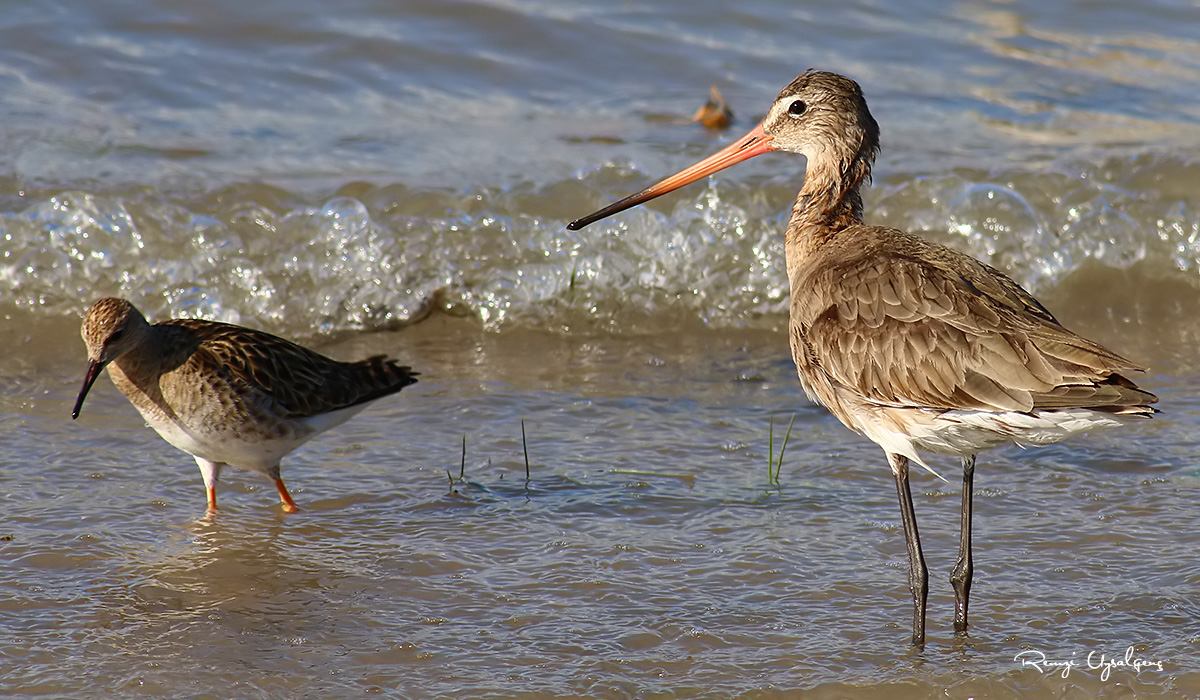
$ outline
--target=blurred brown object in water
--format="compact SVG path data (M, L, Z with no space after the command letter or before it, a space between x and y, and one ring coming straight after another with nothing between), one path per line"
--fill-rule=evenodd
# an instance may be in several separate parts
M728 128L733 120L733 113L727 105L722 95L716 86L712 85L710 89L710 96L708 100L692 117L692 121L700 124L709 130L723 130Z

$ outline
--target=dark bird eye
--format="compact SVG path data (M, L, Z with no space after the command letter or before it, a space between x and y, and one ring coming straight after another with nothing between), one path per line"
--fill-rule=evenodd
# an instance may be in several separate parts
M806 111L807 107L806 103L801 100L795 100L788 106L788 113L793 116L800 116Z

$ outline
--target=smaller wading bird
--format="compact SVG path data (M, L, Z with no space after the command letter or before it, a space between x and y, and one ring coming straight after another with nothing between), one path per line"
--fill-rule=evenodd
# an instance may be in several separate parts
M417 373L381 355L350 363L336 361L268 333L224 323L194 319L174 319L151 325L128 300L104 297L87 311L81 331L89 356L87 372L72 413L76 419L88 392L105 366L114 383L165 441L195 457L205 481L209 510L216 509L216 485L224 465L261 472L273 480L286 513L298 510L280 476L280 460L315 435L341 424L373 402L416 382Z
M808 71L783 88L761 124L723 150L665 180L568 225L572 231L683 186L749 158L774 150L803 154L808 168L785 234L785 256L791 291L790 346L804 390L848 427L883 447L896 484L909 559L909 584L914 604L912 643L924 644L927 577L908 480L910 460L928 469L917 450L961 456L963 472L960 549L950 580L956 597L955 630L965 632L972 574L971 533L973 473L978 451L1005 443L1048 444L1099 427L1115 426L1154 414L1155 395L1140 389L1122 373L1143 368L1063 327L1036 299L1001 272L962 253L897 229L864 224L860 188L868 182L879 144L879 129L856 82L835 73Z

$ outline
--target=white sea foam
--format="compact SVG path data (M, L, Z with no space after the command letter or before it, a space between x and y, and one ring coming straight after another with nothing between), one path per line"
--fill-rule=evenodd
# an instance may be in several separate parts
M114 293L132 298L152 316L204 316L297 334L377 327L408 318L439 289L447 303L466 309L490 329L529 327L561 329L585 326L616 331L656 330L676 324L701 322L716 327L784 323L788 293L783 264L782 230L795 183L759 185L717 180L685 192L683 198L641 207L575 232L564 230L565 221L619 195L604 169L542 188L457 192L401 186L360 187L354 194L307 206L297 196L259 185L230 186L208 201L169 199L165 195L58 192L0 219L0 288L13 305L74 314L94 297ZM1096 166L1097 173L1009 174L976 181L959 174L892 180L867 194L868 220L921 231L930 238L960 248L1000 268L1038 294L1086 267L1098 273L1097 284L1142 263L1166 275L1200 271L1199 217L1191 205L1095 180L1118 169L1126 179L1141 177L1154 162ZM622 166L610 166L621 171L618 187L641 184Z

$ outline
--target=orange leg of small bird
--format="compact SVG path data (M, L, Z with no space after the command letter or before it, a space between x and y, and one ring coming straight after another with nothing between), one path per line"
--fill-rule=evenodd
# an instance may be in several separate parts
M207 493L208 511L216 511L217 509L216 490L215 485L206 488Z
M288 513L297 512L299 509L293 500L288 491L281 478L276 477L274 481L282 503L283 512Z

